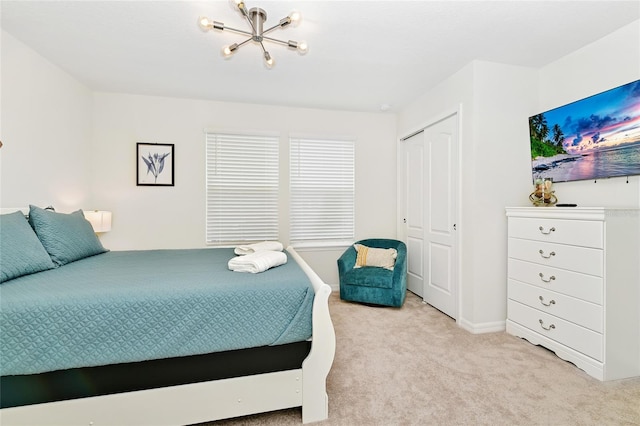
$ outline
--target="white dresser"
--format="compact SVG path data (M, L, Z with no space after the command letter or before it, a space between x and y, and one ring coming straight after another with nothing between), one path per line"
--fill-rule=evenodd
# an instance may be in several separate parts
M573 363L598 380L610 380L636 376L640 376L640 209L584 207L569 208L549 207L514 207L506 209L508 220L508 311L506 325L507 332L554 351L559 357Z

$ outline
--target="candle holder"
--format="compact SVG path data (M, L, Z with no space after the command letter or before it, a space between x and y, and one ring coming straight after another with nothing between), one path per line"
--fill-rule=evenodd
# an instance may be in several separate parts
M538 206L551 206L555 205L558 201L554 190L552 190L553 178L539 178L535 180L534 191L530 194L529 198L533 205Z

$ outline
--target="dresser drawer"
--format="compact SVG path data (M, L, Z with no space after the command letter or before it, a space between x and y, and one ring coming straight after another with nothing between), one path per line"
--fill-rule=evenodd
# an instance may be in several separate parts
M513 300L508 300L508 315L510 320L586 355L601 362L603 361L603 338L601 334L554 316L530 307Z
M508 277L520 281L539 287L557 292L600 305L603 303L603 278L598 276L584 274L564 269L555 268L530 262L509 258L508 261Z
M599 276L603 276L603 251L599 249L581 247L568 245L548 243L530 240L515 238L508 238L508 257L528 261L547 266L566 269L587 274Z
M534 286L518 281L510 279L508 283L508 298L539 310L556 316L599 333L603 333L603 313L602 306Z
M508 222L508 236L513 237L536 240L554 243L560 243L595 248L604 248L603 242L604 236L603 227L603 223L599 221L583 221L556 219L522 218L510 218Z

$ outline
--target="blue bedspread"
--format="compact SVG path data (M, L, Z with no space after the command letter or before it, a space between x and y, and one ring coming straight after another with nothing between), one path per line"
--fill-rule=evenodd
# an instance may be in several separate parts
M232 248L186 250L114 251L83 259L58 268L9 281L0 285L0 375L31 374L54 370L200 354L221 351L302 341L311 337L311 315L314 292L310 281L291 256L286 264L258 274L232 272L227 269L227 261L234 256Z

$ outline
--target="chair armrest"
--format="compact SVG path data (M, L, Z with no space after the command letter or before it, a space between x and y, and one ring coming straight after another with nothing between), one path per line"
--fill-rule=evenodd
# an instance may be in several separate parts
M337 261L338 267L339 276L341 276L345 273L351 270L354 266L356 261L357 253L354 247L350 246L341 256Z
M394 269L394 276L393 278L394 282L403 282L405 289L406 287L407 261L406 257L407 253L406 245L404 243L400 243L397 248L397 252L396 265Z

